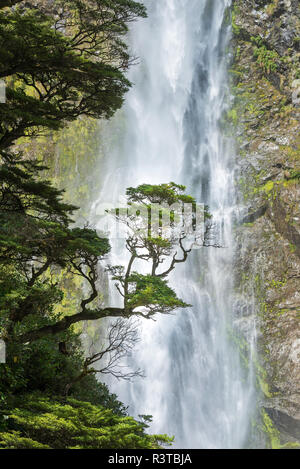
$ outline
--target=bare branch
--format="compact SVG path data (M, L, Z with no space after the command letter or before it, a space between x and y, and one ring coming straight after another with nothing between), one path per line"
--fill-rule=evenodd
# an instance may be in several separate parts
M68 394L72 386L89 374L101 373L102 374L110 375L118 379L131 380L136 377L144 377L143 371L139 369L132 371L127 367L120 363L129 356L139 339L137 331L137 324L138 323L119 318L110 325L107 336L103 338L103 346L100 351L93 354L86 358L83 367L82 372L69 383L66 388L66 394ZM93 343L90 348L94 347Z

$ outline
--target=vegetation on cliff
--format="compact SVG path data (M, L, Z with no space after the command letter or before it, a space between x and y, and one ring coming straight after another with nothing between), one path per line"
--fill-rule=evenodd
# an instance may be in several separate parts
M264 0L246 1L234 0L233 24L235 56L231 71L234 98L233 107L228 116L235 129L239 149L240 187L247 210L243 219L244 225L237 230L242 248L237 262L240 288L249 295L254 294L258 303L258 341L260 362L257 366L257 380L263 396L261 426L268 437L267 446L278 447L300 442L299 429L299 367L300 363L299 318L300 307L299 298L300 254L299 205L300 190L298 173L300 168L299 137L299 41L299 1Z
M131 85L124 74L133 60L122 37L126 34L129 22L146 15L145 9L140 3L129 0L83 1L58 0L54 2L1 2L0 77L6 81L6 103L1 105L0 143L1 155L0 250L1 292L0 339L6 343L6 363L0 363L0 447L8 448L156 448L161 444L168 444L172 441L166 436L146 435L148 416L140 422L128 417L126 409L95 376L97 372L129 378L130 374L120 373L116 366L117 361L131 349L137 339L135 330L129 320L130 316L141 315L148 318L157 312L169 313L177 307L186 305L167 284L166 276L179 260L174 255L173 262L163 274L142 275L127 268L123 278L119 266L109 269L123 287L124 308L104 307L99 277L99 261L103 260L110 250L109 240L88 226L74 228L73 217L77 207L64 201L64 193L45 178L46 167L38 159L34 151L26 149L28 139L60 128L79 117L88 118L110 117L122 104L124 94ZM120 316L110 327L102 348L89 358L83 352L80 334L72 325L87 320ZM65 307L65 293L60 287L60 277L76 279L81 297L71 311ZM159 263L171 247L161 240L147 237L138 239L148 245L149 259ZM184 187L172 184L162 187L162 197L172 197L176 200L184 199ZM126 241L133 244L130 267L139 256L134 236ZM98 365L104 356L109 357L108 364ZM129 197L135 192L131 187Z

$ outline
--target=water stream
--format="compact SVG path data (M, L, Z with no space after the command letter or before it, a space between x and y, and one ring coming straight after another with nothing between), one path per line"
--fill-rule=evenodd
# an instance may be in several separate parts
M194 307L176 312L175 316L159 317L156 322L143 321L141 325L141 341L127 364L145 369L146 377L133 383L112 382L111 386L133 415L153 414L152 432L161 432L175 435L175 448L242 448L247 444L253 395L251 372L243 369L238 350L231 338L232 332L234 301L233 277L235 244L232 227L236 204L234 177L234 143L221 132L220 120L228 103L228 49L231 31L227 15L231 0L147 0L148 18L137 23L131 30L130 38L132 51L139 57L139 64L131 69L130 78L134 85L127 97L125 106L109 126L110 132L119 133L106 158L105 177L99 201L115 200L129 186L135 186L141 183L159 183L172 181L185 184L189 193L196 197L198 202L208 204L219 227L223 249L210 248L193 251L188 262L179 266L171 279L171 283L181 297Z

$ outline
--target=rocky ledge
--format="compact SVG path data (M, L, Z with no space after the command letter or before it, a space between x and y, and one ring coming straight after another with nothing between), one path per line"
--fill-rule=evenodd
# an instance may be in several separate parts
M233 5L234 61L231 71L234 104L228 115L238 135L238 182L246 210L242 217L243 224L238 229L239 251L237 283L239 288L250 293L254 291L258 308L257 316L258 348L260 358L259 379L263 396L261 407L265 429L269 434L269 445L273 447L296 447L300 441L300 209L300 143L299 128L300 106L300 12L298 0L235 0Z

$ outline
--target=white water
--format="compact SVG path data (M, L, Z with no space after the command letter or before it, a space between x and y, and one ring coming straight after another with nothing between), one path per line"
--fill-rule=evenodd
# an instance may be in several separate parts
M139 367L145 370L146 378L133 383L112 383L113 389L124 403L129 405L131 414L152 414L154 421L150 431L175 435L175 448L241 448L245 446L248 435L253 394L251 375L242 369L238 351L231 341L229 332L233 323L233 275L234 241L232 233L232 217L235 209L233 144L221 134L219 123L228 99L227 84L227 48L230 37L230 27L225 20L225 12L231 0L147 0L148 19L138 22L131 31L132 50L140 59L140 64L132 69L130 78L134 85L127 97L125 108L110 125L110 130L117 133L115 144L110 147L106 162L105 178L99 201L116 200L117 196L124 193L127 186L136 186L141 183L159 183L172 181L187 184L188 192L195 196L199 203L207 203L219 225L225 249L203 249L192 252L188 263L179 266L171 281L179 296L194 306L188 310L177 311L175 316L158 317L157 322L143 321L141 328L141 342L128 363L134 368ZM120 132L120 121L124 128ZM110 301L116 301L113 294Z

